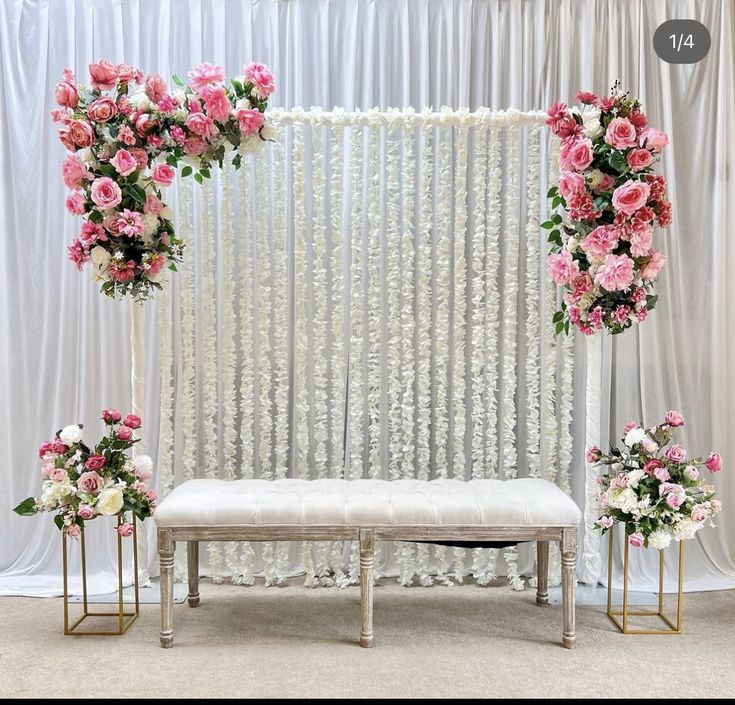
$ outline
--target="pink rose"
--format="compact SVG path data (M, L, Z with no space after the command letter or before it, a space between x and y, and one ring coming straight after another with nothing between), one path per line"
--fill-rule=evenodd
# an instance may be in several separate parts
M642 146L644 146L655 153L657 153L667 146L669 141L667 135L660 130L649 127L642 132L640 140Z
M632 149L627 155L627 162L631 170L635 171L643 169L649 166L653 160L651 152L646 149Z
M197 156L203 153L206 149L206 142L198 136L191 136L186 139L183 148L186 155L193 156Z
M122 63L117 66L117 74L118 80L122 83L127 83L131 82L134 78L136 74L135 70L130 66L124 63Z
M67 536L74 538L78 537L81 533L80 527L76 524L72 524L67 526L65 530Z
M649 261L641 268L640 273L642 279L650 281L656 279L666 260L665 256L660 251L652 250L649 255Z
M143 209L144 213L158 215L164 207L163 204L159 198L153 194L147 194L146 202Z
M692 520L698 523L704 523L709 516L710 512L702 505L695 505L692 510L691 517Z
M589 255L601 258L611 253L617 246L620 234L616 227L609 225L602 225L591 231L585 239L580 242L580 247Z
M667 411L665 416L664 423L672 427L680 427L685 425L685 421L683 416L680 412L673 410Z
M261 100L265 100L275 89L275 83L274 78L269 68L262 64L258 63L251 63L243 67L243 72L245 79L253 85L252 93Z
M131 440L132 436L132 431L129 427L125 426L121 426L116 433L116 437L118 440L127 441Z
M696 467L689 465L684 470L684 474L686 478L693 482L699 478L699 472Z
M89 470L98 471L105 467L106 463L106 458L102 455L91 455L85 463L85 467Z
M64 126L58 130L58 135L60 140L64 146L68 151L76 151L78 148L76 144L73 141L70 135L70 130L68 126Z
M672 491L666 494L666 502L669 507L676 510L682 505L684 499L680 493L676 493Z
M85 121L75 120L69 124L69 136L72 141L77 147L84 148L91 146L95 140L94 130L90 123Z
M713 472L717 472L721 471L722 467L722 462L720 454L715 452L711 452L705 462L706 467Z
M71 155L66 158L62 164L62 176L64 183L68 188L73 189L79 187L82 181L87 177L89 173L85 165L79 157Z
M210 140L219 132L211 117L202 113L194 113L189 116L186 121L187 128L196 135L206 140Z
M146 468L142 467L136 467L134 471L135 476L141 481L142 486L142 490L145 492L148 488L143 483L148 480L152 477L152 471Z
M128 537L132 536L133 532L133 528L132 524L125 522L116 527L116 530L120 536L124 537Z
M604 193L612 191L615 182L613 177L608 174L604 174L599 182L593 189L597 193Z
M167 91L167 85L161 76L157 74L151 74L146 78L145 85L145 93L152 102L158 103Z
M666 457L673 462L680 463L685 461L686 457L686 450L679 444L674 444L668 449L666 453Z
M607 515L602 515L596 522L597 526L604 529L608 529L612 527L614 521L612 517Z
M81 504L77 512L78 517L84 520L92 519L95 515L95 511L93 507L87 504Z
M218 86L204 88L201 94L204 99L204 108L207 114L213 119L222 122L226 122L230 115L231 109L231 105L223 86Z
M575 193L585 190L585 181L583 176L575 172L564 172L559 176L558 185L559 192L566 200Z
M189 81L189 85L198 93L209 84L214 83L221 83L224 78L224 70L221 66L212 64L205 62L191 69L188 73Z
M588 463L595 463L599 461L601 457L602 453L600 449L596 447L590 447L586 452L586 459Z
M632 546L637 548L643 546L644 542L644 536L639 532L637 531L629 536L629 544Z
M86 211L86 199L82 192L76 191L66 198L65 205L68 212L74 215L84 215Z
M132 429L137 429L141 427L142 421L140 417L136 415L132 414L128 414L123 421L124 425Z
M635 127L627 118L619 117L615 117L608 125L604 138L607 143L617 149L623 149L635 146L637 141L637 135Z
M135 127L138 134L143 137L147 135L155 129L158 125L157 120L147 113L140 113L135 120Z
M623 430L624 435L628 433L631 430L638 428L638 424L636 422L630 421L624 425Z
M118 108L112 99L106 96L103 96L92 102L88 109L88 115L91 120L100 123L106 122L113 118L118 113Z
M568 285L579 273L578 263L574 262L571 254L566 249L560 253L547 256L547 270L552 279L559 285Z
M102 209L108 209L113 208L121 202L122 198L122 193L118 184L108 177L103 177L94 181L91 187L91 198L94 203Z
M182 145L186 142L186 136L184 130L177 125L169 127L169 132L171 137L177 144Z
M146 495L147 499L151 501L155 501L157 497L157 492L153 489L149 489L146 493Z
M661 482L665 482L670 479L670 475L668 471L665 467L656 467L653 471L653 476Z
M645 206L650 194L650 187L647 183L638 181L629 181L615 189L613 193L612 202L615 209L624 213L629 216L634 214L638 209Z
M160 164L156 164L153 168L151 178L158 184L164 186L168 186L173 182L175 175L173 168L167 164L162 163Z
M127 176L134 172L138 167L137 159L126 149L119 149L110 161L110 162L121 176Z
M48 474L49 479L56 483L60 483L66 480L68 476L66 469L54 467Z
M642 227L636 227L630 237L630 242L631 246L630 253L633 257L643 257L648 255L652 244L652 229L649 224Z
M95 471L89 471L81 474L77 481L77 486L81 492L90 494L99 492L102 489L104 482L103 478Z
M89 70L91 81L93 87L102 90L110 90L116 85L118 77L118 71L117 66L104 59L99 62L89 64Z
M121 413L117 409L111 408L107 408L102 411L101 416L105 423L109 425L119 422L121 418Z
M56 102L61 106L75 109L78 104L78 91L71 81L66 80L58 83L55 88L54 94Z
M588 167L593 159L592 144L589 139L583 138L581 139L569 140L562 145L560 156L560 164L563 170L568 171L582 171Z
M68 450L68 446L63 443L59 438L55 438L51 444L51 452L56 454L61 455L65 454Z
M599 285L608 291L614 291L626 289L632 282L634 277L634 262L626 255L620 255L608 254L605 258L603 265L598 270L595 277L595 283Z

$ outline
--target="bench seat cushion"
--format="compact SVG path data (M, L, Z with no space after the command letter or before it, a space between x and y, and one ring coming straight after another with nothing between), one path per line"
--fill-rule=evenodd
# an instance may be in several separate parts
M349 481L339 479L303 480L298 479L225 481L213 479L190 480L175 488L163 501L154 514L157 526L324 525L375 526L401 525L468 526L566 526L579 524L580 512L574 501L555 485L545 480L528 478L503 481L487 479L464 481L452 479L387 481L366 479Z

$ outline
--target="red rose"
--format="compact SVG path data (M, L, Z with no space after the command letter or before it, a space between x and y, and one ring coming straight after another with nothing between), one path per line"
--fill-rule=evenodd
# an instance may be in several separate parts
M101 414L101 418L108 424L118 423L121 418L121 413L116 409L112 408L108 408L103 410Z
M84 464L86 468L91 471L97 471L102 469L106 464L106 458L102 455L91 455Z

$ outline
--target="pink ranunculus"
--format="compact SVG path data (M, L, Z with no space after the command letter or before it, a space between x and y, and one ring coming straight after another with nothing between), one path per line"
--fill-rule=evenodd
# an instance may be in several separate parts
M647 256L650 250L652 242L652 229L649 224L644 227L635 229L630 236L630 241L631 247L630 254L634 257L642 257Z
M145 85L145 93L152 102L158 103L167 91L167 86L163 78L157 74L151 74L146 78Z
M140 213L126 208L121 211L117 219L118 232L132 238L138 237L144 231L144 225Z
M144 137L151 133L158 126L158 122L150 113L140 113L135 120L135 128L138 135Z
M133 532L133 527L131 523L125 522L116 527L116 530L121 537L128 537L132 536Z
M69 136L71 140L77 147L84 148L91 146L93 144L95 137L94 130L92 126L89 122L81 120L73 120L69 126Z
M588 463L595 463L599 461L602 455L601 450L597 447L590 447L586 452L585 456Z
M135 71L132 67L124 63L122 63L117 66L117 74L118 80L122 83L128 83L132 81L135 76Z
M66 198L65 205L68 212L74 215L84 215L86 211L86 198L83 193L79 191L75 191Z
M660 251L652 250L649 256L649 261L644 265L640 271L642 279L650 281L656 279L666 260L665 256Z
M623 149L635 146L637 141L637 135L635 127L627 118L619 117L615 117L609 124L605 133L605 142L617 149Z
M85 463L85 467L89 470L98 471L105 467L107 461L104 455L91 455Z
M132 437L132 431L129 427L125 426L121 426L116 433L116 437L118 440L129 441Z
M645 539L641 532L637 531L630 535L628 539L630 545L637 548L643 546Z
M146 496L148 500L153 501L155 501L157 497L157 493L156 490L151 488L146 492Z
M68 473L64 468L60 468L54 467L48 474L49 479L56 483L60 483L65 481L68 477Z
M117 409L111 408L105 408L101 413L101 417L104 421L108 425L119 422L121 418L121 413Z
M133 429L137 429L141 427L142 421L140 417L134 414L128 414L123 420L123 424L127 427Z
M78 102L78 92L74 84L71 81L65 80L58 83L55 88L54 94L56 102L61 106L76 109Z
M71 155L66 158L62 164L62 176L64 183L68 188L73 189L78 188L89 173L83 161L75 155Z
M634 262L626 255L620 255L608 254L603 263L598 270L595 277L595 283L599 285L608 291L616 291L625 289L632 283L634 276Z
M686 451L682 445L678 444L674 444L666 451L666 456L670 461L678 463L684 462L686 459Z
M632 171L637 171L646 168L652 163L653 159L651 152L646 149L632 149L627 155L627 162Z
M589 255L601 258L609 254L614 250L618 243L620 234L617 228L611 225L601 225L590 232L585 239L580 242L580 247Z
M87 111L89 118L94 121L100 123L108 122L110 120L117 114L118 110L117 106L113 100L106 96L104 96L97 99L90 104Z
M655 478L662 482L667 482L670 478L670 474L666 468L667 467L657 467L653 470L653 474Z
M612 202L615 209L624 213L629 216L633 215L637 210L645 206L650 194L650 187L647 183L639 181L629 181L615 189L613 193Z
M276 89L274 78L269 68L262 64L253 62L243 67L243 73L246 81L253 85L253 94L261 100L265 100Z
M706 467L712 472L717 472L721 471L722 467L722 460L720 454L715 452L711 452L705 462Z
M151 175L152 180L156 183L163 186L168 186L173 182L175 175L173 168L169 165L164 163L159 163L154 166Z
M137 161L130 151L123 149L119 149L110 161L112 165L121 176L128 176L139 168Z
M707 519L711 513L702 505L695 505L692 510L691 517L692 521L699 523L704 523Z
M205 140L210 140L219 132L211 117L203 113L195 113L189 115L186 121L186 126L191 132Z
M103 59L97 63L92 63L88 65L91 82L93 87L102 90L110 90L116 85L118 78L118 67L107 60Z
M189 81L189 85L198 93L204 88L210 84L215 83L221 83L224 79L224 69L220 66L205 62L192 68L188 73Z
M87 471L80 475L77 481L77 486L81 492L90 494L99 492L103 488L104 482L103 478L95 471Z
M118 184L109 177L102 177L93 182L91 188L91 198L94 203L102 209L108 209L113 208L121 202L122 198L122 193Z
M65 444L57 437L52 441L51 446L51 452L61 455L65 454L69 449L67 445Z
M641 145L654 152L657 153L664 149L668 144L669 140L666 134L660 130L649 127L643 131L640 137Z
M204 111L213 119L222 122L226 122L230 116L231 110L231 105L224 87L222 86L214 86L203 89L201 94L204 99Z
M574 193L585 190L585 179L581 174L574 172L564 172L559 176L558 185L559 192L566 200Z
M249 108L242 108L236 112L236 117L240 126L241 132L247 136L251 136L257 134L264 122L264 118L263 113L255 109Z
M191 136L186 139L183 147L184 153L190 156L197 156L201 154L206 150L207 144L203 139L197 136Z
M135 147L130 150L130 152L134 157L138 164L138 169L142 171L147 167L148 163L148 156L146 150L141 147Z
M547 270L552 279L559 285L566 285L570 283L579 272L578 264L574 262L571 253L564 249L561 253L549 255L547 258Z
M71 524L65 528L66 535L69 537L76 538L81 534L81 528L76 524Z
M579 91L573 98L575 102L577 102L588 105L593 105L597 103L598 97L594 93L587 91Z
M95 511L93 507L87 504L82 504L77 511L77 514L81 519L86 520L92 519L95 515Z
M592 142L586 138L567 140L562 146L560 154L560 164L563 170L568 171L582 171L590 165L593 159Z
M685 425L685 420L682 414L675 410L670 410L665 413L664 423L672 427L680 427Z

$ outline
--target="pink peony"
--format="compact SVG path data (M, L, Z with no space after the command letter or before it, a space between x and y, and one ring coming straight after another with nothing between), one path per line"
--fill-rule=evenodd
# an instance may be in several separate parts
M157 102L157 106L160 112L170 115L173 114L176 109L179 105L179 101L171 95L163 95Z
M117 409L111 408L105 408L101 413L101 417L107 425L120 422L121 417L121 413Z
M653 160L651 152L646 149L632 149L627 155L627 162L632 171L637 171L649 167Z
M685 461L687 456L686 451L680 444L674 444L666 451L666 456L669 460L673 462L680 463Z
M597 447L590 447L586 452L585 456L588 463L595 463L599 461L602 455L601 450Z
M78 120L73 120L69 126L69 136L71 140L77 147L84 148L91 146L93 144L95 137L93 126L89 122Z
M204 108L207 114L213 119L222 122L226 122L230 116L231 106L224 87L220 86L210 87L209 86L202 90L201 94L204 99Z
M78 157L74 155L69 155L62 164L62 176L64 183L68 188L73 189L79 187L82 182L89 174L84 162Z
M193 156L197 156L203 153L206 149L207 145L205 141L199 137L195 136L191 136L186 139L183 148L186 155Z
M158 121L151 115L147 113L140 113L135 120L135 129L139 136L144 137L146 136L158 127Z
M720 454L715 452L711 452L705 462L706 467L712 472L717 472L721 471L722 467L722 462Z
M603 265L598 270L595 277L595 283L599 285L608 291L614 291L626 289L632 282L634 277L634 261L625 255L618 255L608 254L605 258Z
M209 84L214 83L221 83L224 78L224 70L221 66L212 64L205 62L191 69L188 73L189 81L189 85L198 93Z
M659 129L649 127L642 132L640 139L641 145L654 152L657 153L667 146L669 141L667 135Z
M112 165L121 176L127 176L134 172L138 167L137 159L126 149L119 149L110 161Z
M579 272L578 264L574 262L571 253L565 250L558 254L552 254L547 257L547 270L552 279L559 285L565 285L570 283Z
M179 145L183 145L186 140L186 136L184 130L177 125L170 127L169 132L172 139Z
M141 427L142 421L140 417L136 415L132 414L128 414L123 421L123 424L131 429L137 429Z
M106 464L106 459L104 455L91 455L85 463L85 466L88 470L97 471L101 470Z
M117 76L119 81L123 83L128 83L132 81L136 75L137 72L130 66L124 63L122 63L117 66Z
M66 198L65 205L68 212L74 215L84 215L86 211L86 199L83 193L78 191L76 191Z
M78 92L72 81L65 80L58 83L55 88L54 95L56 101L60 106L75 109L78 104Z
M97 99L90 104L87 111L89 118L95 122L102 123L107 122L113 118L117 113L118 109L114 101L110 97L104 96Z
M122 210L117 219L117 225L120 233L132 238L138 237L143 232L144 226L140 213L126 208Z
M95 511L93 507L87 504L82 504L77 511L77 514L81 519L86 520L92 519L95 515Z
M145 93L152 102L157 103L163 98L167 91L167 85L161 76L157 74L151 74L146 78L145 85Z
M93 182L91 188L91 198L94 203L102 209L108 209L113 208L121 202L122 198L122 193L118 184L108 177L102 177Z
M656 279L666 260L665 256L660 251L652 250L649 256L649 261L644 265L640 271L640 274L643 279L650 281Z
M89 64L89 70L92 86L100 90L110 90L116 85L118 78L118 71L117 66L104 59L99 62Z
M146 202L143 209L144 213L157 215L160 213L164 206L160 199L153 194L147 194Z
M568 171L582 171L588 167L593 160L592 143L588 138L569 140L562 145L560 156L560 164L563 170Z
M129 427L125 426L121 426L116 433L116 437L118 440L127 441L131 440L132 436L132 431Z
M219 132L211 117L208 116L203 113L195 113L188 116L186 122L186 126L191 132L205 140L210 140Z
M573 101L588 105L593 105L597 103L598 97L594 93L586 91L581 91L574 95Z
M584 240L580 242L580 247L589 255L601 258L609 254L614 250L618 243L619 237L619 231L613 225L602 225L591 231Z
M629 181L615 189L612 199L612 203L615 208L629 216L634 214L637 210L645 206L650 194L650 187L647 183L639 181Z
M649 224L642 228L636 228L633 232L630 237L631 248L630 252L633 257L642 257L647 256L650 250L652 242L652 229Z
M124 144L128 146L135 146L136 140L134 133L128 125L125 125L120 128L117 135L117 139Z
M96 471L89 471L81 474L77 481L77 487L81 492L90 494L99 492L103 488L104 480Z
M559 176L558 185L559 193L566 199L567 199L574 194L585 189L585 181L583 176L575 172L564 172Z
M156 164L153 168L151 176L152 180L156 183L163 186L168 186L173 182L175 175L173 168L167 164L163 163L159 164Z
M116 530L120 536L124 537L128 537L132 536L133 532L133 527L131 523L125 522L116 527Z
M682 414L675 410L668 410L665 415L664 423L672 427L680 427L685 425L685 420Z
M274 92L276 86L273 75L268 67L259 63L251 63L243 67L243 72L245 80L253 85L252 93L259 99L264 100Z
M637 548L643 546L645 539L641 532L637 531L630 535L628 540L630 545Z
M242 132L247 136L257 134L260 128L264 123L264 116L259 110L244 108L236 111L236 116Z

